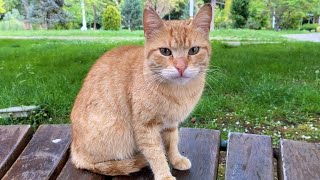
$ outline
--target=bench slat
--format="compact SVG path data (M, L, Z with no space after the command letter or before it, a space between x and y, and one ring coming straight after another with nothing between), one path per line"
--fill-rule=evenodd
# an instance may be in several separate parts
M0 126L0 179L2 178L14 162L18 157L32 137L32 130L30 125L9 125L7 126Z
M106 178L102 175L97 174L84 170L77 169L73 164L72 165L71 159L69 159L61 172L58 177L57 180L102 180Z
M245 180L249 179L272 180L273 178L273 158L272 141L270 136L256 135L251 134L233 133L229 133L227 152L226 172L225 177L228 180Z
M3 179L5 180L10 179L54 179L62 168L66 160L67 155L67 151L70 145L71 141L71 131L69 125L41 125L36 132L30 142L21 154L13 165L5 175Z
M312 143L301 142L290 140L280 139L280 148L279 167L280 179L287 180L320 180L320 144Z
M203 129L187 128L180 128L180 140L179 149L182 154L183 155L189 158L192 164L192 168L187 171L183 171L173 170L173 175L179 180L209 180L216 179L217 175L218 162L220 142L220 133L219 131ZM132 180L136 179L141 180L149 180L154 178L150 169L146 168L144 171L134 174L130 177L124 176L114 177L113 180Z

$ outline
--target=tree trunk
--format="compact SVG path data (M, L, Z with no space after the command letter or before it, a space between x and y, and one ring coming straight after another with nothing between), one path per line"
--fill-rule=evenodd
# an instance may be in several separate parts
M273 8L272 19L272 28L275 29L276 25L276 19L275 14L276 16L275 12L276 14L275 9L276 8Z
M28 0L21 0L21 2L23 6L25 13L25 28L28 30L32 29L32 27L30 23L30 18L29 7Z
M318 18L318 23L320 26L320 15Z
M93 29L96 30L97 16L96 10L96 6L94 2L93 4L94 18L94 24Z
M194 0L190 0L189 3L189 17L192 18L193 18L194 14Z
M85 5L84 0L81 1L82 15L82 25L81 30L87 30L86 24L85 11Z
M212 32L214 29L214 24L215 12L216 0L211 0L212 12L212 16L211 27L210 28Z

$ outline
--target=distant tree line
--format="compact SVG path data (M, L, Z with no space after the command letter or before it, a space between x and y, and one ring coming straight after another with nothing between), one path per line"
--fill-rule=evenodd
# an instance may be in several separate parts
M277 30L284 29L296 29L301 28L303 24L320 24L320 0L225 0L223 8L218 8L215 18L216 22L215 26L218 28L238 28L261 29L273 29Z
M167 20L178 19L189 19L190 0L0 0L0 29L73 29L79 29L84 26L89 29L99 29L116 30L122 28L132 30L142 29L142 17L143 7L147 4L153 7L162 18ZM294 29L301 28L303 24L320 24L320 0L212 0L194 0L194 13L205 3L216 2L215 11L215 28L238 28L261 29Z

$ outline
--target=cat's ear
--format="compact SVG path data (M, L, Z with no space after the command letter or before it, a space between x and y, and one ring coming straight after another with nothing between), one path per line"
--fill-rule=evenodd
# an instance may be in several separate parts
M198 12L192 22L192 26L196 29L200 31L205 33L209 33L210 29L210 27L212 19L212 6L209 4L205 4Z
M159 16L151 7L147 6L144 10L143 19L143 26L145 37L148 39L152 38L152 37L155 33L163 28L164 24L160 17Z

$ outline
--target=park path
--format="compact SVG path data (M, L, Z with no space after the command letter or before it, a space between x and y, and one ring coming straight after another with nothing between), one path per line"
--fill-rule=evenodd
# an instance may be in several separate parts
M302 41L318 42L320 42L320 33L310 33L308 34L295 34L283 35L284 37L295 40Z

